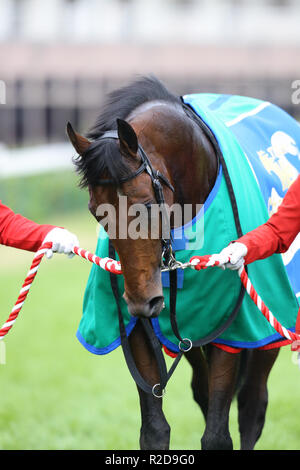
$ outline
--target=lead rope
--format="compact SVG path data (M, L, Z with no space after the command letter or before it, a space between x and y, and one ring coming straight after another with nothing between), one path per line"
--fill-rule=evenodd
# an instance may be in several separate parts
M23 284L16 302L7 320L0 329L0 340L2 340L10 330L14 324L22 308L32 284L35 278L41 262L48 249L52 248L52 243L49 242L42 245L35 254L29 271L28 272ZM105 270L117 274L122 274L120 262L109 258L101 258L85 250L78 247L73 247L73 253L99 266Z
M300 334L295 333L282 326L257 293L254 288L243 265L238 271L238 274L245 289L252 300L258 308L263 315L275 330L283 337L293 342L292 346L292 350L297 350L300 345ZM199 270L205 269L209 267L217 266L221 263L218 259L218 255L207 255L203 256L195 256L190 259L190 264L194 269ZM228 262L230 262L230 258L228 258Z
M160 344L148 320L146 319L141 319L142 324L150 342L159 367L160 383L151 386L145 381L136 368L131 352L122 316L118 299L119 297L116 279L115 275L122 274L121 266L120 262L108 257L102 258L83 249L75 246L71 251L75 254L97 265L110 273L113 293L117 302L120 330L121 342L127 364L130 371L135 381L139 387L147 393L151 393L157 398L162 398L165 392L165 386L172 375L183 353L178 354L169 371L167 371ZM42 245L35 254L31 265L23 284L16 302L7 320L0 330L0 341L3 339L12 327L18 317L23 306L36 275L42 260L48 249L52 248L52 243L49 242ZM110 245L111 253L115 252Z
M26 299L32 284L35 278L41 262L47 250L52 247L52 243L44 243L35 254L29 271L25 279L16 302L7 320L0 329L0 340L2 340L10 330L18 317ZM238 270L238 274L244 287L252 300L267 320L280 335L292 342L292 350L297 351L300 347L300 334L295 333L282 326L262 300L255 290L246 272L244 265ZM108 272L119 275L122 274L121 266L120 262L108 257L101 258L79 247L73 247L73 253L97 265ZM203 256L193 256L190 260L184 267L190 267L198 270L205 269L209 267L217 266L221 263L217 260L218 255L207 255Z

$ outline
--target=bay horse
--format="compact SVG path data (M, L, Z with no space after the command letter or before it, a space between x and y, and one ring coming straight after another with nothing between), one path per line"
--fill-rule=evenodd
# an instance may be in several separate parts
M78 155L74 162L81 177L81 186L89 189L89 210L101 224L102 219L97 214L97 206L108 203L118 208L120 194L126 195L129 206L138 203L148 206L157 202L152 179L141 163L140 145L144 150L152 169L161 176L161 185L165 204L192 204L194 218L196 211L196 206L205 202L216 180L218 168L218 159L212 142L184 107L181 98L173 94L154 76L137 78L134 82L111 93L98 119L86 137L76 132L69 122L67 128L68 136ZM209 344L204 347L194 347L184 354L193 371L191 386L194 399L200 407L206 422L204 433L201 440L202 449L231 450L233 445L229 430L229 411L233 396L237 393L241 449L253 449L263 429L268 400L267 383L269 374L280 349L260 350L246 350L245 361L240 353L232 354ZM162 241L149 238L127 239L116 238L111 241L121 261L124 278L124 295L130 314L141 319L157 316L163 307L163 296L161 273ZM170 439L170 427L164 415L162 406L163 400L145 392L138 385L142 422L140 433L140 449L168 450ZM159 373L156 358L139 320L130 335L129 342L136 366L143 378L153 385L159 383ZM237 391L237 385L241 370L243 378Z

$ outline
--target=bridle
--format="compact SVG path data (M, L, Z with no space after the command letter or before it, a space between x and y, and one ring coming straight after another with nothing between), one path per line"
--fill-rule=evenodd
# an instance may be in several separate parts
M138 143L138 154L141 159L141 163L138 169L130 174L122 177L119 177L117 181L113 179L99 179L97 183L99 185L111 185L122 184L135 178L144 172L146 172L150 177L156 201L160 209L164 226L170 226L168 219L168 215L166 207L162 184L168 187L174 193L174 188L167 178L158 170L154 169L150 160L140 143ZM169 236L161 239L162 245L161 268L162 271L166 271L176 269L177 267L181 267L182 264L176 261L172 248L171 239L172 241L171 232L171 228L169 231ZM85 153L95 149L99 145L99 141L107 139L119 140L118 132L116 130L112 130L106 132L91 144L91 145Z
M100 179L96 182L99 186L103 185L116 185L124 183L133 179L145 172L149 175L155 195L156 202L160 207L160 212L162 216L162 223L168 223L169 231L169 236L161 239L162 246L161 263L161 271L170 271L170 303L171 321L173 329L179 341L179 347L180 351L173 363L169 371L168 371L159 340L155 334L149 320L145 318L140 319L146 335L147 335L158 365L160 379L159 383L152 386L146 382L138 370L132 355L127 335L120 304L120 297L116 275L110 272L111 287L116 301L119 323L121 344L127 365L137 385L146 393L151 393L158 398L162 397L167 383L173 373L183 354L191 348L192 344L190 340L182 339L179 333L176 320L177 268L185 267L183 263L178 262L175 257L172 247L171 227L167 221L169 216L166 208L164 194L162 185L166 186L174 193L174 188L167 178L158 170L154 168L149 158L140 143L138 143L138 154L141 159L141 163L138 169L130 174L123 177L118 178L118 182L114 179ZM119 140L119 136L117 130L112 130L106 132L91 144L87 150L82 156L94 149L99 145L99 141L107 139ZM110 240L109 245L109 256L115 258L115 250Z
M178 268L184 269L188 263L181 263L176 260L171 244L171 228L168 237L162 240L162 256L161 271L169 271L170 285L170 320L173 332L179 341L178 347L179 352L170 369L167 371L166 363L161 349L161 345L148 319L144 318L140 319L158 364L160 383L153 386L147 383L138 370L133 359L127 335L120 304L120 297L116 275L110 272L111 285L117 306L120 330L121 345L127 365L137 385L146 393L151 393L158 398L162 397L167 383L173 373L184 353L188 352L193 347L201 347L211 342L222 334L235 319L243 301L245 290L242 285L235 305L229 317L210 334L196 341L181 337L178 327L176 317L177 273ZM190 106L182 103L185 113L198 124L213 147L219 163L221 163L232 207L234 219L238 237L242 235L242 231L234 192L225 160L215 137L208 125L198 116ZM138 152L141 158L141 165L136 171L125 177L119 179L118 183L123 183L138 176L145 171L149 174L155 194L156 202L162 207L162 216L167 218L162 182L174 193L174 188L162 173L154 169L144 149L138 143ZM90 145L88 151L97 147L99 140L108 139L118 139L118 132L113 130L105 133ZM107 179L98 181L98 185L116 184L116 180ZM109 242L109 255L112 258L116 257L114 247Z

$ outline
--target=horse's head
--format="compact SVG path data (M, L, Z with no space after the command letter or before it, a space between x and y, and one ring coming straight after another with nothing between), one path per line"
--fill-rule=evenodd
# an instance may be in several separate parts
M106 230L120 258L124 279L125 290L124 295L130 313L135 316L151 317L159 314L163 306L163 294L161 280L161 260L164 250L169 247L170 225L166 211L159 211L162 201L171 211L174 203L182 208L187 204L192 205L192 218L196 216L198 203L203 204L215 180L217 171L217 161L213 146L198 124L183 105L180 97L169 92L161 82L154 77L142 77L132 83L109 94L101 112L94 126L87 135L90 140L76 133L69 124L67 130L70 139L79 156L75 161L77 169L81 175L81 185L89 188L90 196L89 209ZM172 227L183 225L183 217L179 214L179 220L173 213L171 220Z
M117 131L104 134L93 142L75 132L69 123L66 129L70 140L79 156L75 161L78 171L82 174L81 186L88 186L90 195L89 210L93 215L105 228L119 256L124 276L124 297L127 303L130 314L134 316L153 317L157 316L163 308L163 294L161 280L161 262L163 245L162 238L162 216L161 211L153 210L153 206L164 201L166 205L171 205L173 201L172 187L169 183L165 167L156 150L150 146L147 150L151 156L151 162L138 141L137 133L127 121L117 119ZM163 201L158 200L162 195Z

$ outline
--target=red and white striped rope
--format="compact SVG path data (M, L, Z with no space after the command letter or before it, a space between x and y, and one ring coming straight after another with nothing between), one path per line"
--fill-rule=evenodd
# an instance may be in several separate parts
M300 341L300 335L289 330L281 325L280 323L269 309L255 290L243 265L238 271L238 274L240 278L242 283L250 297L267 320L276 331L283 337L293 342ZM190 259L190 263L193 268L197 270L205 269L211 266L217 266L221 263L218 260L218 255L213 255L213 257L209 255L203 256L195 256Z
M0 341L7 334L12 327L16 320L20 312L28 294L30 288L34 280L43 257L47 251L52 245L52 243L46 243L35 253L30 269L26 277L21 289L17 300L6 322L5 322L0 330Z
M49 242L42 245L35 254L29 271L25 279L16 302L7 320L0 329L0 340L2 340L13 326L21 310L26 299L31 286L34 280L42 260L48 249L52 248L52 243ZM109 258L101 258L85 250L75 246L72 251L77 255L99 266L105 270L117 274L122 274L120 262Z
M34 280L41 262L46 252L52 247L52 243L44 243L35 254L29 271L25 279L16 302L7 320L0 330L0 340L2 340L12 327L16 320L21 310L26 299L31 286ZM238 271L241 281L250 297L267 320L280 335L291 341L296 342L295 347L300 345L300 335L289 330L282 326L265 304L255 290L245 270L243 265ZM122 274L122 271L120 262L107 257L101 258L79 247L73 247L73 253L97 265L107 271L116 274ZM206 269L206 268L219 265L218 255L206 255L204 256L195 256L190 259L189 266L197 270Z
M289 340L294 341L300 340L300 335L289 330L280 324L280 322L275 318L273 314L265 304L261 298L257 293L254 288L243 265L238 271L241 281L250 297L264 316L275 330L283 337Z
M116 274L122 274L121 266L120 262L108 257L102 258L83 249L75 246L72 251L77 255L99 266L103 269L109 272Z

